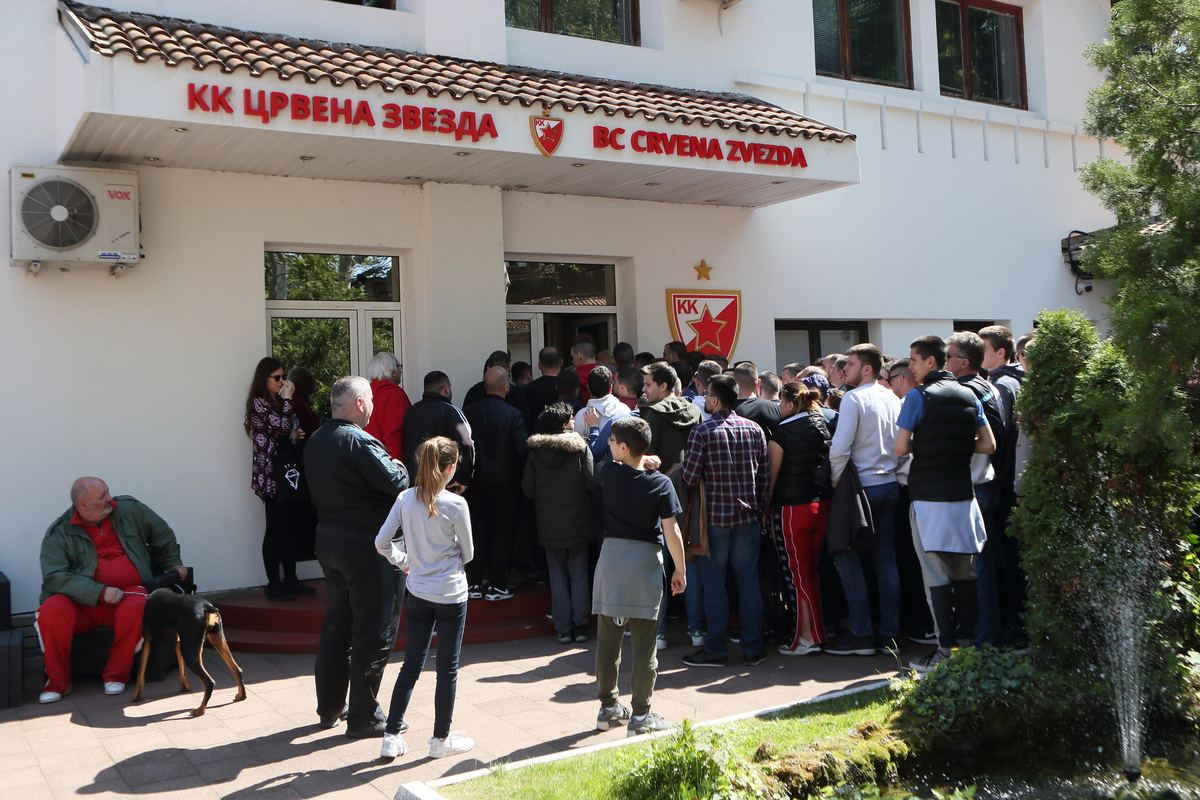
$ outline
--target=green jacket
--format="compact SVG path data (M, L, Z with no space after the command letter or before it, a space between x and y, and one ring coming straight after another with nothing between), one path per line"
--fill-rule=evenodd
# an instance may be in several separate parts
M660 469L664 473L676 464L682 462L691 430L704 419L699 407L686 398L675 396L669 396L661 401L641 410L641 415L648 423L651 431L652 443L646 454L658 456L662 462Z
M95 545L82 526L71 524L75 511L72 506L47 529L42 544L40 558L43 581L39 605L55 594L63 594L84 605L97 606L104 586L94 580L97 558ZM182 564L179 547L172 530L165 521L147 506L130 496L120 496L113 499L118 503L111 515L112 526L125 552L143 580L148 580Z

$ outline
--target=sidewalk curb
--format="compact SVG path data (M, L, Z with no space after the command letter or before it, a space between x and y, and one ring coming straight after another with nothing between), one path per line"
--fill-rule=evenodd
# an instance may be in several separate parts
M640 736L583 747L509 763L504 763L494 767L475 770L427 782L412 782L401 785L394 796L394 800L448 800L436 789L488 775L496 769L510 771L533 765L549 763L595 752L621 747L671 735L669 730L645 736ZM884 679L861 686L827 693L800 701L698 723L696 727L705 727L739 721L761 716L790 708L839 698L888 686L890 680Z

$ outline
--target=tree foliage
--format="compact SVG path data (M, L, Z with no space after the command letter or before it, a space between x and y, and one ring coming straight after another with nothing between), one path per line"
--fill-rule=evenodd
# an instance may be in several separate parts
M1151 628L1147 636L1153 684L1169 695L1182 672L1177 655L1196 646L1194 595L1195 572L1194 539L1187 524L1200 493L1193 464L1162 457L1168 444L1162 437L1172 426L1148 430L1131 411L1145 395L1157 392L1114 343L1104 342L1082 312L1065 310L1040 314L1037 337L1026 350L1030 365L1018 403L1020 424L1034 442L1023 478L1025 495L1013 518L1014 532L1022 544L1022 561L1029 578L1027 623L1031 641L1041 657L1065 669L1078 669L1100 684L1113 615L1123 602L1136 602Z
M1118 225L1102 234L1094 246L1085 249L1084 267L1109 281L1109 316L1114 342L1124 352L1146 389L1131 409L1134 436L1142 432L1163 442L1163 456L1182 466L1193 458L1197 443L1197 406L1188 393L1188 382L1195 380L1200 348L1200 130L1200 0L1126 0L1114 6L1108 39L1087 49L1088 61L1109 76L1088 98L1087 132L1116 142L1129 154L1128 164L1102 158L1083 167L1082 182L1118 218ZM1150 224L1154 214L1162 220Z

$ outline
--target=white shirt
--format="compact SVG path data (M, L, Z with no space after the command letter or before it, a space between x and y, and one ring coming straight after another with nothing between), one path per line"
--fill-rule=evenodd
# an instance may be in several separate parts
M589 433L588 425L584 420L584 416L589 409L596 409L601 415L596 427L602 428L608 420L626 416L633 412L618 398L611 393L599 398L593 398L588 401L587 406L576 414L574 426L575 431L586 439Z
M401 493L375 539L376 550L394 565L408 571L407 590L426 601L444 604L467 602L468 588L464 565L472 559L474 554L468 506L465 499L448 491L441 491L436 498L435 513L431 518L425 504L419 501L415 486ZM391 541L399 528L403 533L403 542Z
M872 381L848 391L842 398L836 431L831 442L830 455L833 484L837 484L848 463L852 458L863 487L886 484L896 480L897 457L895 447L897 422L902 404L893 392Z

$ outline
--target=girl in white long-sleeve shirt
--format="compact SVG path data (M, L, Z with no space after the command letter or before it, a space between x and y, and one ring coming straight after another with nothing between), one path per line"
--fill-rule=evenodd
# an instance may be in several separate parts
M436 622L438 636L434 731L429 741L429 757L438 758L465 752L474 747L471 739L449 730L453 711L460 651L468 597L464 566L474 555L467 501L445 489L454 474L458 461L458 444L445 437L433 437L418 448L415 486L400 494L375 540L377 551L407 573L407 643L405 661L394 688L381 751L382 758L394 758L409 751L401 736L404 715L428 653Z

